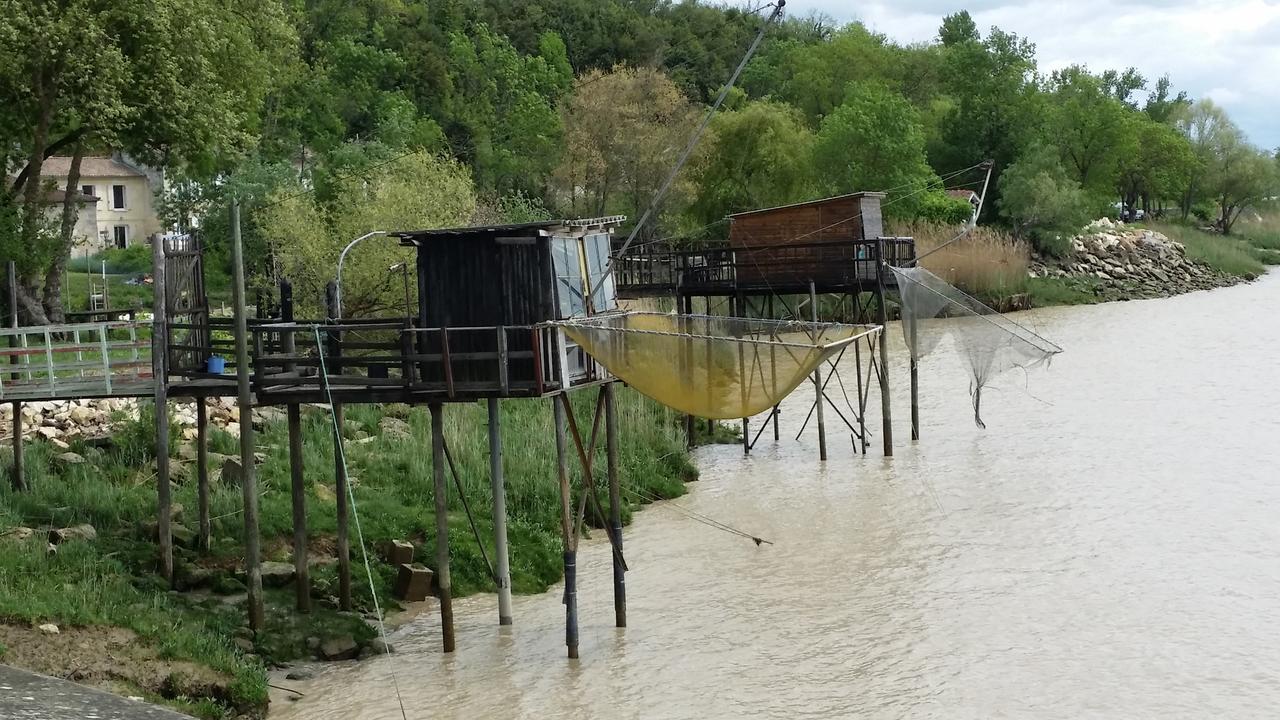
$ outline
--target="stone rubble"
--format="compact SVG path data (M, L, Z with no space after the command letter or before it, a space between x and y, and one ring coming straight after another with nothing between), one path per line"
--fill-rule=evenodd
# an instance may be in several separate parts
M44 438L64 452L70 448L67 440L76 438L97 439L110 437L118 419L136 420L139 416L139 400L132 398L110 398L23 402L21 408L24 438ZM238 438L240 430L239 414L234 397L212 397L207 402L209 424ZM194 402L176 402L171 407L171 422L181 430L184 440L193 440L196 436L196 412ZM12 403L4 402L0 404L0 438L9 438L12 434ZM57 457L66 464L84 463L85 458L74 453L65 452ZM255 423L268 422L276 418L268 412L264 418L255 413Z
M1109 299L1148 298L1161 297L1236 284L1240 279L1219 272L1186 257L1184 245L1152 230L1125 227L1123 223L1102 218L1088 225L1080 235L1072 238L1072 253L1064 258L1034 257L1029 270L1030 277L1070 278L1090 278L1093 282L1095 292Z

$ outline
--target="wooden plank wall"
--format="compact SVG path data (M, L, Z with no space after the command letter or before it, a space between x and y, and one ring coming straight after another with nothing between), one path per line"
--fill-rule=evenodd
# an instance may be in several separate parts
M881 233L880 198L855 195L776 209L732 218L729 245L736 250L737 278L740 285L789 285L811 281L821 283L839 283L849 281L855 273L854 266L857 250L846 243L868 237L878 237ZM810 245L827 242L840 244L833 247L785 248L789 245Z

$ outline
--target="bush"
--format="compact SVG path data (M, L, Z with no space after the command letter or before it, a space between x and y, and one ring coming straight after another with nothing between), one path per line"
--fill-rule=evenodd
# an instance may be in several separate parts
M88 257L72 257L68 264L70 270L78 272L101 273L104 261L106 264L106 272L110 274L149 274L152 270L152 250L150 244L137 244L126 248L111 248Z
M1040 251L1058 257L1065 255L1070 249L1067 239L1088 220L1089 198L1077 182L1068 177L1055 152L1046 146L1038 145L1030 149L1001 176L999 183L1001 197L999 205L1001 215L1010 220L1018 237L1030 239Z
M926 193L922 198L916 211L917 218L920 222L947 225L961 225L969 222L973 215L973 207L968 201L948 195L942 191Z

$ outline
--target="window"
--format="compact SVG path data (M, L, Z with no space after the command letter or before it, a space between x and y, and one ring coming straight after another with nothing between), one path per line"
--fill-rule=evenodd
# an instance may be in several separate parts
M560 319L585 316L586 308L578 240L573 237L552 237L551 248L556 279L556 285Z
M126 209L126 204L125 185L112 185L112 208L116 210L122 210Z
M83 185L81 189L83 194L89 196L96 196L96 189L94 185Z
M118 248L123 248L127 247L128 235L129 226L125 225L116 225L113 229L115 246Z
M583 245L585 252L589 284L588 291L592 292L590 305L593 312L603 312L616 309L617 305L614 281L612 273L602 279L603 273L609 265L611 246L611 235L607 233L599 233L583 237Z

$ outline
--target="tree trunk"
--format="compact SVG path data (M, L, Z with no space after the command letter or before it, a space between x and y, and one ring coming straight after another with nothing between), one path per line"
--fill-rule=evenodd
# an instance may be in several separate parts
M47 318L53 323L62 323L65 319L65 309L62 302L61 293L63 276L74 245L74 232L80 210L78 185L80 177L80 168L83 156L83 142L77 142L74 149L66 183L62 213L59 243L52 261L45 274L43 293L43 303Z
M23 205L21 235L22 247L32 250L38 247L39 228L42 212L41 193L42 189L41 173L53 112L53 97L55 90L52 82L47 80L43 66L34 70L33 87L38 99L38 109L26 170L27 178L23 193Z

